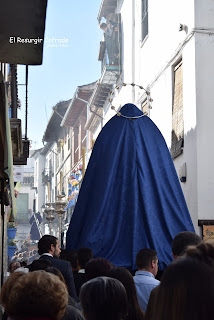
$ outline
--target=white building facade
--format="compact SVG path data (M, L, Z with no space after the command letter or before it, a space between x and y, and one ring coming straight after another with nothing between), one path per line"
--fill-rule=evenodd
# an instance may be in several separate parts
M35 212L40 212L42 215L42 206L44 205L45 201L45 188L43 184L42 177L42 173L45 167L45 158L44 154L42 154L43 149L38 149L40 150L36 150L33 155L34 163L34 182L35 202Z
M116 13L120 18L120 25L121 35L119 39L121 47L120 53L121 57L121 65L119 69L117 79L113 82L104 82L110 88L101 109L97 102L98 90L94 94L90 102L90 107L98 113L103 119L93 114L89 115L87 127L93 134L93 139L97 137L102 127L115 114L108 99L113 99L112 104L118 111L125 103L133 103L148 115L158 127L163 135L171 152L177 173L180 178L183 191L196 232L201 232L198 226L199 220L212 220L214 203L214 172L213 168L214 152L212 145L213 136L214 96L213 84L214 80L214 2L210 0L171 1L167 0L160 2L152 0L126 0L116 1L104 0L101 5L98 19L101 23L103 18L108 18L109 14ZM102 86L109 67L105 67L97 85ZM137 85L143 86L147 91L140 89ZM128 86L121 86L124 82ZM113 88L115 94L110 93Z

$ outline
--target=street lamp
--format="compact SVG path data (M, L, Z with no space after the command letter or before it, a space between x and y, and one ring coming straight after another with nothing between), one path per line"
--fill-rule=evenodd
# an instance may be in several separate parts
M59 243L61 247L61 242L62 238L61 240L62 226L62 216L66 210L64 209L65 207L68 202L67 200L64 200L62 199L66 196L63 194L57 196L57 200L55 204L56 206L55 212L56 210L56 212L59 216Z
M46 203L46 207L47 206L44 211L47 214L46 219L48 220L49 226L49 232L51 236L52 234L52 222L55 218L54 214L53 214L55 210L52 205L52 203Z

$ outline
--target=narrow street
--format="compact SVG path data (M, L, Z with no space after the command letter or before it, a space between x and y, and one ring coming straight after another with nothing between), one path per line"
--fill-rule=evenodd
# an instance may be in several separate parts
M17 0L0 0L0 297L0 320L41 320L169 320L203 320L213 317L214 289L214 144L214 0L162 0L95 0L91 1Z

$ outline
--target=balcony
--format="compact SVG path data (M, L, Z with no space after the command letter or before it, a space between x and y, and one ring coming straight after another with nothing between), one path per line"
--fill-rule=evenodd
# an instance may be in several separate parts
M106 45L105 41L102 41L100 44L100 51L98 60L102 61L101 62L101 69L102 75L101 73L100 83L108 85L112 85L116 83L118 79L121 72L121 66L120 66L118 54L116 58L116 54L112 53L113 57L115 54L114 62L115 60L115 64L110 64L109 61L108 54L106 49Z
M111 85L116 84L122 70L121 69L121 30L120 15L114 15L114 21L111 21L112 24L110 24L106 27L101 25L101 27L104 31L104 41L101 41L100 44L98 59L101 63L101 74L100 83L105 85ZM108 24L103 23L104 26Z
M30 141L26 139L22 139L21 143L22 143L21 153L20 157L13 157L13 164L16 165L25 165L27 164L27 160L29 157L29 149Z
M112 1L103 1L101 7L106 9L105 14L103 10L100 17L104 16L106 19L106 23L101 23L100 27L104 33L104 41L100 41L100 45L98 59L101 63L101 77L97 82L89 102L89 116L86 124L84 129L88 130L94 133L99 123L103 118L103 109L112 90L114 85L116 86L117 83L122 71L121 55L122 49L121 42L121 18L120 14L114 13L116 2L111 0ZM114 6L108 11L107 9L111 7L110 3ZM106 16L107 12L109 14Z
M12 144L13 157L18 158L20 158L22 151L22 141L21 124L21 120L16 118L11 118L10 121L11 136Z
M102 0L101 7L100 5L99 13L97 18L99 22L101 21L102 17L107 18L109 14L114 13L117 6L117 0Z

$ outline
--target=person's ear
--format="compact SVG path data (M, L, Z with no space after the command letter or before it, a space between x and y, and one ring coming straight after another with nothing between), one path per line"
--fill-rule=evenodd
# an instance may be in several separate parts
M151 267L154 268L155 266L155 260L152 260L151 263Z
M78 260L77 261L77 267L79 271L81 268L81 267Z
M176 255L172 253L172 256L175 261L177 259L177 255Z
M55 248L53 244L51 244L51 246L50 251L53 252L54 252Z

